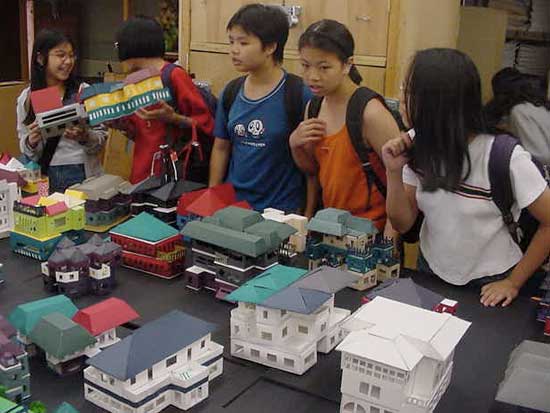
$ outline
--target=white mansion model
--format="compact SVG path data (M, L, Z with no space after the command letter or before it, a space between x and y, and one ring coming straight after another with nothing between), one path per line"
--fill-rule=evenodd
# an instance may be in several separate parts
M357 281L357 277L347 272L327 267L321 267L309 272L302 269L276 265L243 285L225 298L229 301L237 301L239 306L231 311L231 355L296 374L302 374L317 363L317 352L329 353L344 337L341 327L342 321L350 314L349 310L334 307L334 293Z
M170 405L186 410L207 398L209 393L209 382L223 373L223 346L211 341L211 332L217 327L179 311L173 311L149 323L137 330L131 335L88 360L89 367L84 372L84 393L87 400L113 413L157 413Z
M341 388L342 396L340 413L425 413L433 411L450 383L455 348L471 324L447 313L442 314L426 310L381 297L377 297L357 310L343 325L343 329L349 334L336 349L342 352L341 367L343 371Z

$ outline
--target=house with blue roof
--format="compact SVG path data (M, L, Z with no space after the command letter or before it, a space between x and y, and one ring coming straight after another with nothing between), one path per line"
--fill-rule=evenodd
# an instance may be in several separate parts
M239 306L231 311L231 354L237 357L300 375L317 363L317 352L328 353L345 337L340 325L350 313L348 310L336 308L334 304L334 294L357 281L359 277L349 272L329 267L320 267L311 271L280 265L276 265L247 282L227 296L226 300L237 302Z
M115 413L157 413L170 405L182 410L186 410L206 399L209 393L209 382L223 373L223 347L211 340L211 333L215 330L216 326L179 311L175 310L143 326L121 341L87 360L88 366L84 372L84 393L86 400L108 411Z
M351 287L361 291L376 286L378 282L399 278L400 264L394 253L394 246L392 241L380 237L377 229L369 219L354 216L348 211L332 208L327 208L317 212L307 225L308 235L306 254L309 260L309 268L314 269L324 265L349 271L360 276L359 280Z

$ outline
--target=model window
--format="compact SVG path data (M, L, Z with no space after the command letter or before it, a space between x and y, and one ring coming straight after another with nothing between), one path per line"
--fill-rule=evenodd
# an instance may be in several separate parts
M177 355L174 355L174 356L167 359L166 362L166 367L169 367L177 363Z
M372 406L370 408L370 413L380 413L380 409L376 407Z
M298 326L298 332L302 334L308 334L309 330L307 326L300 326L302 325Z
M260 352L257 350L253 349L252 348L250 352L252 357L259 358L260 356Z
M192 354L192 348L189 348L187 352L187 356L188 360L191 360Z
M277 356L272 354L269 354L268 352L267 356L267 360L273 362L277 362Z
M284 317L287 313L287 311L285 310L281 310L281 317Z
M261 335L261 337L263 340L272 341L272 333L266 332L262 332Z
M360 382L359 392L368 396L369 394L369 384L364 382Z
M136 382L136 377L132 377L130 380L130 385L134 385Z
M378 386L372 385L371 388L371 396L374 398L378 399L380 398L381 388Z
M288 334L288 327L284 327L282 331L282 337L286 337Z
M202 340L201 343L201 349L205 347L205 340Z
M153 369L151 368L150 367L147 371L148 376L148 380L152 380L153 378Z
M294 367L294 360L286 358L284 358L284 365L288 367Z
M268 311L263 311L263 317L264 319L268 319Z

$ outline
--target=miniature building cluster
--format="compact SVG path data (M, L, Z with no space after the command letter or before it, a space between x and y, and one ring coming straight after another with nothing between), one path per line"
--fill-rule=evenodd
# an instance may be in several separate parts
M497 393L496 400L501 402L535 411L550 412L550 376L548 373L550 370L550 345L548 344L525 340L513 350L510 356L504 379L500 384Z
M550 337L550 271L547 271L546 277L541 284L540 288L541 292L541 297L532 297L538 304L537 317L537 321L544 323L544 334Z
M341 388L342 396L340 412L373 412L416 413L433 411L450 383L455 348L471 324L449 314L438 313L381 297L377 297L359 309L342 324L347 336L336 349L342 352L341 367L343 371Z
M116 227L110 231L111 240L122 247L122 258L124 266L143 272L164 278L173 278L183 274L185 262L185 249L178 231L164 222L145 212Z
M130 212L131 196L122 193L130 188L131 184L120 177L112 175L105 174L97 177L91 177L87 179L80 184L73 185L70 189L72 193L82 193L85 200L86 222L85 229L90 231L103 232L122 222L129 216Z
M220 299L254 276L278 263L280 253L289 250L285 247L290 236L297 230L286 224L264 219L259 212L231 206L220 210L210 217L206 217L201 221L190 221L183 228L181 232L184 237L191 240L192 247L190 249L192 266L186 269L186 281L187 287L196 290L206 288L216 292L216 297Z
M16 337L17 332L9 323L9 322L0 315L0 387L5 388L5 397L17 403L23 402L30 398L30 374L28 360L28 356L22 345L17 342Z
M63 295L59 295L19 305L13 310L8 319L17 331L17 339L31 356L35 355L38 351L44 352L49 367L59 375L64 375L76 372L82 369L87 358L95 355L102 349L117 342L116 328L137 318L137 313L122 300L114 298L110 298L100 303L78 311L70 299Z
M305 252L307 237L307 225L308 221L306 217L295 214L286 214L282 211L271 208L264 209L262 216L266 219L287 224L294 228L297 232L290 236L288 244L291 247L290 256Z
M64 235L76 242L81 242L85 220L84 200L67 194L55 193L47 197L42 197L38 195L27 197L14 204L15 226L10 235L10 247L14 252L43 261L49 257L57 244Z
M359 290L364 290L375 286L379 282L399 277L400 267L399 261L395 257L393 242L391 240L377 239L378 231L370 220L353 216L347 211L332 208L328 208L317 212L307 225L309 236L306 254L309 259L309 268L313 269L321 265L328 265L350 271L359 275L361 279L352 287Z
M247 282L227 296L226 300L238 302L238 307L231 311L231 355L297 374L303 374L317 362L317 352L328 353L344 338L341 323L351 312L334 306L334 293L356 282L358 277L350 273L327 267L321 267L311 271L277 265Z
M102 295L111 292L116 285L115 268L122 262L122 248L117 244L107 239L103 239L94 234L86 243L78 245L66 238L61 240L48 260L42 263L42 273L44 284L47 290L71 297L75 297L92 293L96 295Z
M179 311L172 311L140 328L121 341L88 360L89 365L84 372L84 395L87 400L108 411L115 413L119 412L136 413L147 412L156 413L171 405L182 410L186 410L206 399L209 394L209 382L223 373L223 347L211 340L211 334L217 327Z

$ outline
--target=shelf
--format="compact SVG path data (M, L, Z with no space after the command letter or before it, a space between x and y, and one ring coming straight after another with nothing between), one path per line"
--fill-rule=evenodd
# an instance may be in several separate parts
M506 36L508 40L527 41L536 42L550 42L550 32L534 32L522 30L507 30Z

